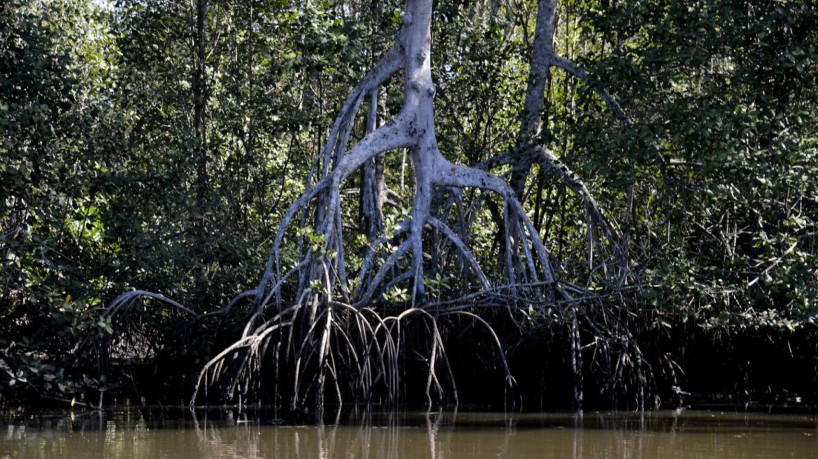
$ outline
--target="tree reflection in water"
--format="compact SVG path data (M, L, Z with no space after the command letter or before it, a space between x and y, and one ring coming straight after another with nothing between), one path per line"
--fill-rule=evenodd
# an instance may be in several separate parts
M219 458L281 458L306 459L325 458L390 459L398 458L475 459L560 457L674 458L719 457L728 458L813 457L818 448L818 423L814 415L776 416L745 413L676 412L634 413L589 413L585 415L454 413L368 415L355 424L301 425L265 425L264 415L249 416L228 410L214 410L192 418L187 415L131 409L105 412L6 417L0 420L0 457L61 457L151 458L174 457Z

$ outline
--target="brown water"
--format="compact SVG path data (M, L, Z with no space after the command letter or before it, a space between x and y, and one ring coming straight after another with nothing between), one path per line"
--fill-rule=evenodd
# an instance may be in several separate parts
M671 412L635 414L587 413L581 418L571 415L515 415L464 413L403 414L397 419L376 418L363 425L288 426L262 424L254 421L240 420L231 412L167 419L167 415L135 410L120 410L106 413L26 416L22 419L9 414L0 423L0 458L36 457L141 458L373 458L598 458L818 458L818 419L812 415L764 415L747 413Z

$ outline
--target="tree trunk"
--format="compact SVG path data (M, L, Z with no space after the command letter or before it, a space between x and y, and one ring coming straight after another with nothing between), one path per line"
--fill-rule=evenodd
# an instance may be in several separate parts
M513 160L515 166L511 176L510 183L518 199L522 200L525 192L526 180L535 161L529 151L531 145L539 142L538 138L543 124L543 111L545 87L550 74L550 69L554 62L555 55L553 46L555 29L554 24L556 12L556 0L539 0L538 5L534 41L530 66L528 83L524 105L522 121Z

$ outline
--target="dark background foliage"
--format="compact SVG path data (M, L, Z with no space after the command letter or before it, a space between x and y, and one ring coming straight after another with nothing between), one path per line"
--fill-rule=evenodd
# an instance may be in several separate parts
M191 323L180 311L145 302L121 319L105 319L98 311L119 294L135 288L161 292L200 313L214 311L257 282L280 216L303 188L307 173L347 92L391 42L400 24L400 2L327 1L123 0L113 3L78 0L11 0L0 5L0 395L5 400L21 397L69 400L108 390L176 402L189 391L191 375L239 331L246 307L218 320ZM686 365L694 378L700 368L685 352L705 354L719 342L733 342L736 371L754 374L749 343L771 342L791 358L803 383L815 382L816 348L809 345L818 312L818 27L818 5L812 1L568 0L560 3L556 45L559 52L584 66L597 86L614 94L634 122L622 124L590 87L563 73L552 72L546 88L545 128L540 139L581 176L628 241L633 273L622 295L656 364L657 381L679 385ZM473 165L513 146L525 89L536 5L526 1L505 2L441 2L435 7L433 72L439 87L436 110L441 150L453 161ZM525 202L553 255L567 265L584 266L587 226L579 203L563 185L536 170L529 179ZM399 193L411 194L411 168L394 154L385 160L389 185ZM471 244L490 253L495 229L488 214ZM399 95L381 101L384 114L400 108ZM112 362L98 351L102 344L113 344ZM594 289L610 288L592 275ZM527 372L534 385L541 373ZM696 390L732 390L705 386Z

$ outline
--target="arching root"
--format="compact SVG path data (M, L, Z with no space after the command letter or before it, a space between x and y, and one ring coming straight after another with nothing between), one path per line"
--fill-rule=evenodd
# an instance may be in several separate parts
M191 402L191 407L200 399L208 400L208 388L219 387L223 391L215 396L221 400L247 400L263 391L264 373L274 366L276 374L290 375L291 382L276 381L277 386L289 387L289 408L294 411L311 400L319 413L326 406L325 396L328 383L332 385L335 405L347 403L368 407L377 401L385 407L396 407L403 401L401 366L410 355L418 355L426 364L427 371L424 391L428 409L445 402L458 403L457 385L447 355L441 328L451 316L465 317L484 327L492 337L502 369L502 379L507 389L513 388L514 382L500 340L487 321L468 311L448 311L437 314L418 308L410 308L396 315L382 315L369 308L357 309L345 303L331 302L322 306L314 319L308 319L309 303L296 304L277 314L218 354L205 365L199 375ZM426 345L411 347L407 340L411 328L421 325ZM264 356L271 349L285 349L284 353ZM272 394L273 399L279 399L282 394Z

